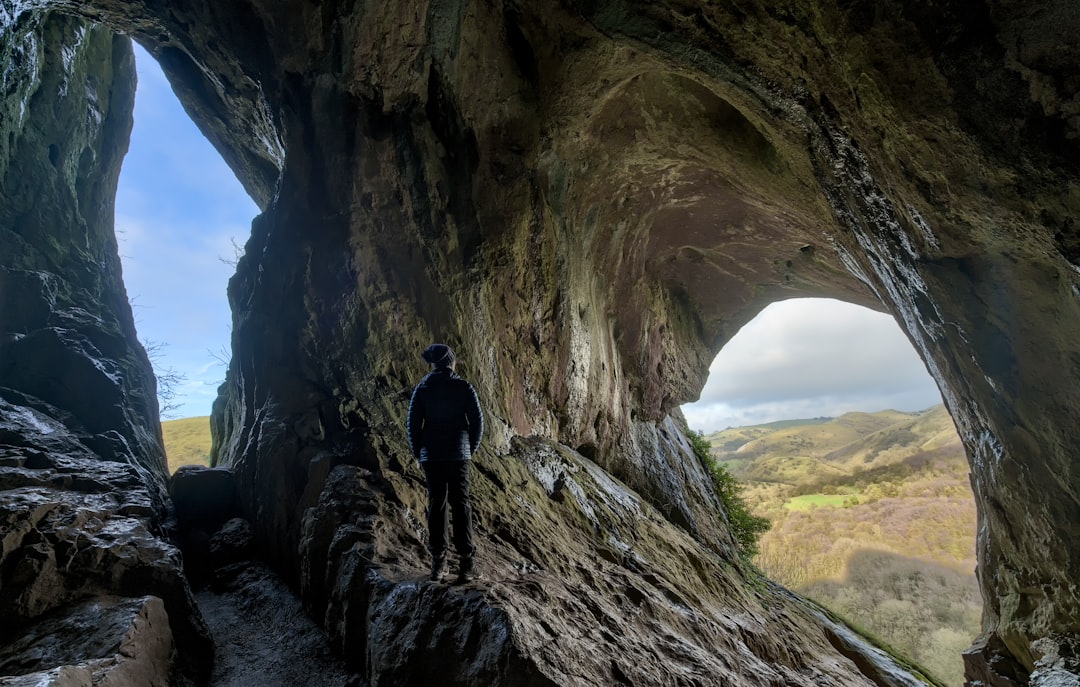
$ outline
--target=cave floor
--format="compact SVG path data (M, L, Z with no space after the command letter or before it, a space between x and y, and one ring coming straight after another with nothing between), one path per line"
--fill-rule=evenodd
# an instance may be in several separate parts
M214 583L195 593L196 600L213 636L215 645L215 664L209 687L294 687L366 687L366 681L347 670L343 661L331 649L327 636L305 613L299 600L282 580L259 563L244 563L219 572Z

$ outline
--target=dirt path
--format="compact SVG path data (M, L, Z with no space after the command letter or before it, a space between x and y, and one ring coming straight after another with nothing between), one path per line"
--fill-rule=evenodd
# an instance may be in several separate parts
M195 597L214 638L216 647L216 659L210 687L366 687L366 682L346 669L343 661L332 652L325 633L313 623L303 611L300 602L280 578L258 564L246 564L227 580L195 593Z

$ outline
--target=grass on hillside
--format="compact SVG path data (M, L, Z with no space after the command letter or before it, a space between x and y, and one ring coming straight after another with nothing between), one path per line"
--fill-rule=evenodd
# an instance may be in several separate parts
M776 421L755 426L757 427L775 430L826 423L834 419L832 417L823 417L803 419L784 420Z
M193 464L209 466L211 443L210 420L209 416L204 416L165 421L161 424L170 475L183 465Z
M840 508L853 506L858 504L858 496L839 494L808 494L791 498L783 506L790 510L796 510L807 511L819 507L829 507Z
M785 420L751 426L730 428L709 434L703 437L715 449L719 448L722 452L733 452L754 440L783 429L794 428L830 422L834 418L825 417L790 420Z

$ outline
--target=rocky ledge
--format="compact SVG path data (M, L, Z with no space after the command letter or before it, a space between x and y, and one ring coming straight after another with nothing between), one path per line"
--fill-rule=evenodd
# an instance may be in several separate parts
M705 546L587 458L554 442L537 438L516 440L504 455L484 451L473 467L480 542L479 562L486 577L472 584L440 584L427 582L422 481L415 467L398 474L343 463L328 470L317 502L305 512L300 549L303 593L310 612L323 623L346 658L378 685L427 684L533 686L574 685L918 685L924 679L746 565Z
M0 675L68 673L91 676L94 685L165 685L182 678L206 678L213 662L213 647L183 573L179 549L169 544L162 528L166 505L161 491L154 491L140 470L125 460L103 460L69 429L73 419L42 402L0 388L0 601L5 619L0 640Z

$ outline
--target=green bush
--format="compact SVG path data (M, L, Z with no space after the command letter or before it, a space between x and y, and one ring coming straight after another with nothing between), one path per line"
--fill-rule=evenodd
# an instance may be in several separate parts
M753 515L741 495L743 487L728 471L723 465L715 461L711 454L711 446L701 433L687 428L686 434L694 453L711 477L715 492L720 499L728 516L731 532L738 544L740 557L749 562L758 552L758 540L761 534L769 530L771 523L765 518Z

